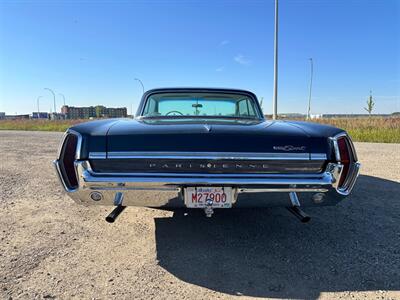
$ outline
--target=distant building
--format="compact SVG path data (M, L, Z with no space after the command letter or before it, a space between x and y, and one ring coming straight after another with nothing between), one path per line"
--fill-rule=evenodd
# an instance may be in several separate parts
M127 108L124 107L120 108L109 108L100 105L96 106L84 107L75 107L66 105L61 108L61 112L65 115L67 119L78 119L101 118L120 118L127 117Z
M323 114L310 114L310 119L319 119L323 118Z
M299 113L281 113L280 112L279 117L284 118L305 118L306 116L306 115ZM272 118L272 115L271 116Z
M5 119L5 112L0 112L0 119Z
M50 113L49 116L51 120L64 120L66 119L66 115L62 113Z
M372 115L366 114L323 114L322 117L325 118L363 118L372 117L389 117L392 115L386 114L370 114Z
M49 113L45 112L33 112L32 115L32 119L49 119Z
M13 120L28 119L29 119L30 115L29 117L29 114L23 114L21 115L5 115L5 119Z

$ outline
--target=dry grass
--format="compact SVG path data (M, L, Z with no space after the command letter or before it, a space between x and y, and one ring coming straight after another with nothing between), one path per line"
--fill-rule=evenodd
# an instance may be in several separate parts
M311 120L314 122L330 125L344 129L350 134L354 141L365 142L400 143L400 117L385 118L381 117L373 117L369 118L341 118L323 119ZM71 126L89 120L61 120L57 121L41 120L0 120L0 130L23 130L46 131L64 131Z
M74 125L82 122L89 121L87 120L54 120L56 121L48 120L33 120L27 119L25 120L0 120L0 130L13 130L36 131L57 131L62 132Z
M400 143L400 117L385 118L381 117L373 117L369 118L342 118L324 119L312 120L315 122L331 125L346 130L350 135L354 141L365 142Z

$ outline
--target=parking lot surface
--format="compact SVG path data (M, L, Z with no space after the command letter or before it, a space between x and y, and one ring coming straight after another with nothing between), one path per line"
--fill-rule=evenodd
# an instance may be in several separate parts
M218 210L210 220L200 211L187 215L154 209L128 207L114 224L105 223L104 218L110 211L110 207L89 207L79 206L63 193L51 163L56 154L62 133L38 132L0 131L0 299L113 299L201 299L241 297L316 299L363 298L400 299L400 144L355 143L359 158L363 165L360 177L352 195L336 207L311 208L306 210L312 217L310 224L302 224L284 209L240 210Z

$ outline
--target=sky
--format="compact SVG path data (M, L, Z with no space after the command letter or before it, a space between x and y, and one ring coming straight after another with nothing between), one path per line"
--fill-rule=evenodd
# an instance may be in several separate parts
M135 78L140 78L146 88L187 86L196 87L221 87L247 89L263 99L263 109L265 114L272 113L273 75L274 0L221 1L53 1L0 1L0 110L8 114L37 112L37 99L40 95L40 111L53 111L53 95L46 88L50 88L56 92L56 107L59 112L65 95L66 105L77 106L102 105L114 107L127 107L129 112L136 111L143 89ZM306 113L309 93L311 57L314 65L311 113L364 113L365 103L371 91L375 101L375 113L391 113L400 110L400 1L396 0L334 0L279 0L279 20L278 113Z

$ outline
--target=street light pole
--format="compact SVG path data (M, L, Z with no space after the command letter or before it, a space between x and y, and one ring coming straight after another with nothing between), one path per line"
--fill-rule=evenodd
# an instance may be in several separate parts
M136 78L134 78L134 80L139 82L141 84L142 88L142 96L145 92L145 89L143 83L140 79ZM132 119L133 117L133 105L131 102L131 109Z
M37 99L37 105L38 119L41 117L39 117L40 115L39 100L44 96L38 96Z
M57 93L63 97L63 103L65 107L65 96L61 93Z
M54 113L56 113L56 96L53 90L49 88L44 88L44 90L48 90L49 91L53 94L54 108Z
M277 108L278 88L278 0L275 0L275 21L274 42L274 78L273 99L273 119L275 120L277 117Z
M145 91L143 83L140 79L136 78L133 79L137 81L141 84L142 88L142 93L144 94Z
M310 119L311 103L312 86L313 76L313 60L312 58L308 59L310 60L310 65L311 69L310 80L309 95L308 108L307 117L308 121Z

